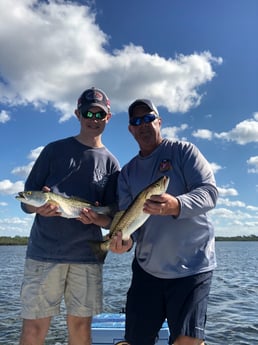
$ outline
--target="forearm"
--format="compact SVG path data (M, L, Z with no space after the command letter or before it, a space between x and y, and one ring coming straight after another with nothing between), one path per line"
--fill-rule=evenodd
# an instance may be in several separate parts
M215 207L218 196L218 192L215 186L210 185L208 186L203 186L192 191L188 193L177 196L177 198L180 204L180 213L179 218L187 218L202 214L207 212Z

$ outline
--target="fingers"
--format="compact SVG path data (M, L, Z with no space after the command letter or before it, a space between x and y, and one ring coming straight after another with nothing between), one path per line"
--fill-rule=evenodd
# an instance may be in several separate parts
M166 202L154 202L149 199L145 202L143 210L144 212L153 215L165 215L166 213Z
M44 205L40 207L39 206L36 210L36 213L40 214L42 216L47 217L60 216L61 214L61 212L58 212L58 205L50 204L52 203L48 203Z
M89 224L96 223L97 219L97 214L93 211L89 209L85 208L84 208L80 214L80 217L78 218L77 219L81 221L81 222L85 224Z
M120 230L112 239L110 245L110 250L115 253L120 254L121 254L128 251L132 246L132 241L131 237L129 240L123 240L122 237L122 233Z

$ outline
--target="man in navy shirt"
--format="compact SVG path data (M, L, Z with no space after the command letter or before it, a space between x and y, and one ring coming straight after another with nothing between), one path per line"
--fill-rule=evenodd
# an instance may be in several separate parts
M36 213L31 230L26 257L25 270L21 293L21 297L23 324L20 345L43 345L51 322L51 317L59 313L61 301L64 297L67 313L67 321L69 340L70 345L91 345L91 322L92 316L102 311L102 262L99 262L89 245L89 241L98 241L102 239L101 227L108 228L111 221L110 216L97 213L89 209L84 209L79 219L69 219L61 217L56 206L48 203L40 207L35 207L22 204L22 208L26 213ZM100 89L92 88L84 91L79 98L75 114L80 124L80 131L77 135L53 142L45 146L35 163L25 183L25 190L50 190L55 193L65 196L75 196L93 203L97 202L101 205L108 205L116 203L116 189L119 164L117 160L102 143L101 136L111 116L110 103L106 94Z

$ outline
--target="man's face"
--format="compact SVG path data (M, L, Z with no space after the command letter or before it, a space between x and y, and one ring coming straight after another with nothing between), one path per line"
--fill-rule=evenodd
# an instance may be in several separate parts
M162 140L160 131L161 125L161 121L160 117L152 117L145 116L149 114L154 115L156 114L151 111L148 107L143 105L138 105L140 106L135 107L131 119L137 120L139 121L134 121L129 124L129 130L132 134L138 143L140 147L142 152L148 151L152 151L154 149L159 145ZM133 122L140 123L139 125L133 125ZM145 117L145 122L144 120Z

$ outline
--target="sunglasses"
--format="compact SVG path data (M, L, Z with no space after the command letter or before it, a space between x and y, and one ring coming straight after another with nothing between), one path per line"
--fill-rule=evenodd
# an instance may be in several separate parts
M107 114L105 111L101 111L95 112L96 113L89 111L85 111L87 112L81 112L81 116L86 119L92 119L94 118L98 120L102 120L106 118Z
M152 122L157 118L159 117L154 114L147 114L142 117L135 117L129 118L131 119L129 121L130 125L134 126L138 126L142 124L143 123L148 123Z

